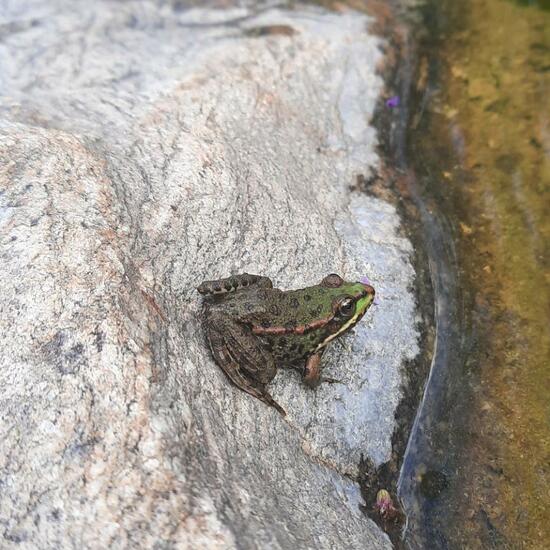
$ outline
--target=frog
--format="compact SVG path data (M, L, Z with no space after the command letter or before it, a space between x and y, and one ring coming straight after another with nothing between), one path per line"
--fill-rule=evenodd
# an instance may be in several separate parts
M316 388L322 382L334 383L339 381L322 375L321 359L328 345L349 331L360 321L374 301L375 291L371 285L364 282L348 282L335 273L328 274L316 285L296 290L281 290L273 287L271 279L265 276L243 273L224 278L202 282L196 289L203 297L203 326L207 342L214 360L234 385L272 407L284 416L286 412L272 397L267 387L281 368L289 367L298 370L301 374L303 383L310 388Z

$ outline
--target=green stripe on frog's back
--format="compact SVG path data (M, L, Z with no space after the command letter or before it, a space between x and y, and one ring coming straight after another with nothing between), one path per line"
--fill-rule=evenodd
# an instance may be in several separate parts
M252 332L257 335L274 336L291 335L289 334L303 335L314 331L319 333L319 338L315 345L320 344L321 339L327 343L353 326L362 316L373 298L369 295L361 297L355 304L355 315L341 325L335 333L331 331L329 335L321 334L324 328L335 319L335 303L344 296L357 296L363 294L363 287L350 284L348 288L339 288L329 289L319 286L311 287L294 291L266 293L265 314L257 318L257 322L252 323Z
M355 303L354 315L347 320L337 316L335 307L343 297L350 296L349 294L326 292L326 289L320 289L321 294L333 296L321 310L324 316L318 317L316 311L313 319L307 322L299 323L300 311L307 316L308 312L302 308L297 309L298 320L295 318L285 317L286 323L282 323L282 317L278 318L279 323L273 323L273 318L269 316L270 323L252 324L251 331L262 339L279 364L291 364L302 360L323 349L329 342L338 337L348 330L360 320L372 301L372 295L362 295L363 291L360 286L359 291L360 296ZM307 301L310 306L315 304L315 298L309 298ZM357 287L349 291L354 291L357 299ZM288 295L292 297L293 293L289 291ZM308 292L315 290L310 288ZM282 303L277 301L278 306Z
M252 329L255 334L278 335L295 333L302 334L322 328L330 322L334 316L332 309L332 297L327 294L326 290L319 287L310 287L294 291L273 291L266 294L265 305L265 313L259 318L257 323L253 323Z

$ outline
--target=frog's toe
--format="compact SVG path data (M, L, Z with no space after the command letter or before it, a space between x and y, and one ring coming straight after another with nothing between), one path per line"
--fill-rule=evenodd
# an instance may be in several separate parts
M262 400L267 404L275 408L282 416L286 416L286 411L274 400L270 394L266 392L263 397Z
M320 378L320 382L322 383L324 382L332 384L336 383L340 384L342 384L345 383L341 380L330 377L324 377L324 376Z
M321 383L337 384L343 384L343 381L335 378L323 376L304 376L303 379L304 384L310 388L313 389L317 388Z

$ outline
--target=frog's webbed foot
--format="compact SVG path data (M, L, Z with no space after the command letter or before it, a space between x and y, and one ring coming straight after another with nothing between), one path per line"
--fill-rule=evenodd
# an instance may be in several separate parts
M272 398L265 385L274 378L277 368L273 357L265 350L260 345L247 327L226 319L211 319L207 326L208 339L214 359L236 386L278 410L285 417L287 412Z
M343 383L340 380L329 377L321 376L321 369L320 364L324 350L321 351L307 358L303 373L303 382L310 388L315 388L323 382L330 383Z
M240 289L253 287L262 288L273 288L272 281L267 277L244 273L216 280L202 282L197 288L198 292L204 295L219 294L235 291Z

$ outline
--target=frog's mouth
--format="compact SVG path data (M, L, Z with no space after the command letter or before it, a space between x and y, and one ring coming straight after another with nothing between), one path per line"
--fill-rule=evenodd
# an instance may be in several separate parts
M355 314L334 333L330 334L327 338L318 345L315 352L317 352L324 348L331 341L350 329L358 323L364 315L374 300L375 291L373 287L367 284L361 283L364 288L359 295L358 299L356 301Z

